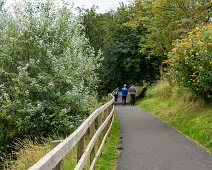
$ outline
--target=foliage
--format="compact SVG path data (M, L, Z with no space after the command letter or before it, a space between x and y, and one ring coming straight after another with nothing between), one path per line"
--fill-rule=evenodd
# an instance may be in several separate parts
M157 76L159 73L159 66L161 59L153 56L150 59L146 54L141 53L140 40L147 33L145 27L141 24L135 28L130 25L131 14L134 9L130 9L122 4L117 10L117 12L111 11L107 13L101 14L96 13L95 8L91 8L90 10L86 10L82 13L83 23L82 23L85 27L86 35L89 39L90 43L94 48L96 52L101 50L102 55L104 59L100 68L98 71L100 77L99 90L100 94L109 92L113 90L114 88L119 87L126 83L126 84L137 83L142 84L144 80L149 81L153 81L158 78Z
M148 33L144 42L143 48L142 50L149 53L151 55L162 56L166 55L172 49L171 45L172 41L185 35L198 24L204 23L205 24L210 22L211 10L210 12L211 7L211 0L199 0L197 1L189 0L135 0L135 7L137 11L133 19L134 23L138 22L142 22L148 30Z
M212 88L211 90L212 80L212 43L211 45L212 39L212 24L206 25L200 25L190 32L187 38L181 40L177 40L173 42L173 47L172 51L168 54L168 61L164 61L164 64L169 63L168 71L167 75L172 77L174 81L176 81L179 85L190 88L194 93L203 97L204 98L211 94L212 94Z
M72 11L72 7L65 2L59 7L50 0L40 1L25 1L15 4L9 9L2 12L0 23L0 82L0 150L0 161L2 161L6 155L7 151L12 149L12 144L16 138L23 138L26 136L33 138L40 138L40 136L46 136L54 134L59 134L63 136L70 134L75 127L75 122L88 114L89 110L93 108L96 102L96 89L98 77L95 71L98 67L100 58L89 45L89 43L83 32L83 27Z
M90 9L82 9L81 13L82 19L82 23L85 27L86 33L90 43L95 50L96 55L100 51L105 60L101 61L102 66L97 71L100 76L99 89L98 87L99 94L106 93L125 84L138 83L138 85L142 85L143 81L153 83L159 78L160 63L167 58L168 53L172 48L171 44L173 40L182 38L192 29L198 24L204 23L209 23L211 12L210 13L211 5L210 0L193 1L193 0L142 0L135 0L128 5L120 4L116 11L112 11L102 14L97 13L95 6Z

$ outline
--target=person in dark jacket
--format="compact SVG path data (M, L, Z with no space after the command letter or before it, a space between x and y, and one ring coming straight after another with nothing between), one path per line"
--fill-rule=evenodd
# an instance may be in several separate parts
M115 101L116 103L118 101L119 89L117 88L114 93Z

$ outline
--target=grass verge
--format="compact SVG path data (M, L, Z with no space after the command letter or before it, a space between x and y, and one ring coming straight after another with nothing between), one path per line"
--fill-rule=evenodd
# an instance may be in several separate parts
M120 136L119 122L118 121L116 115L115 116L114 123L112 128L110 136L109 136L102 152L102 155L98 161L96 168L96 170L115 170L117 165L117 161L119 153L119 150L117 148L119 142Z
M179 89L178 87L174 87L170 86L166 83L160 83L150 88L147 92L147 97L143 100L137 101L137 105L148 112L158 117L169 124L177 129L181 132L195 141L201 146L208 149L212 153L212 106L211 104L205 104L203 100L200 99L195 101L191 99L191 94L184 89Z
M98 161L96 166L96 170L115 170L119 153L119 151L117 148L119 142L120 136L119 123L115 114L113 126L109 137L108 138L106 143L104 146L102 153L102 155ZM74 169L77 163L76 161L77 159L77 147L76 147L66 156L64 164L64 170L67 170ZM85 141L85 145L87 146L89 141L89 137L87 136ZM84 169L89 169L89 160ZM97 153L97 151L98 147L96 142L95 149Z

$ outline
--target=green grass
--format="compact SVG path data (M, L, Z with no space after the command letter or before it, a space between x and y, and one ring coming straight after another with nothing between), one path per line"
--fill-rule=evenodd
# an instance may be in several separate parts
M96 170L115 170L116 168L117 159L119 154L119 152L117 149L117 148L119 141L120 136L119 127L119 123L115 115L114 123L111 132L110 136L109 136L105 145L102 152L102 156L100 158L97 163ZM66 156L64 164L64 170L68 170L72 169L76 166L77 162L76 163L77 157L77 146ZM87 147L89 140L89 139L90 138L86 137L85 144ZM86 169L89 169L89 160L87 164L88 165L84 168ZM95 147L95 149L97 153L97 145L96 143Z
M106 144L104 146L102 153L102 155L98 161L96 166L96 170L115 170L119 153L119 152L117 149L117 148L119 141L120 136L119 127L119 123L115 115L114 123L112 128L111 133L107 140ZM64 170L68 170L72 169L76 166L77 162L76 163L77 157L77 146L66 156L64 164ZM89 137L87 136L85 141L85 145L87 146L89 141ZM89 169L89 161L88 160L86 167L83 169ZM96 153L98 147L96 143L95 147Z
M104 147L102 155L98 161L96 168L96 170L115 170L116 168L118 156L119 154L119 150L117 148L119 141L120 138L119 123L115 115L114 123L111 132L110 136L107 140L106 145Z
M169 86L166 84L160 83L147 91L147 97L143 100L137 102L137 105L148 112L158 117L172 126L195 141L203 147L208 149L212 154L212 137L211 139L212 133L212 105L206 104L201 100L191 100L191 96L189 92L178 88Z

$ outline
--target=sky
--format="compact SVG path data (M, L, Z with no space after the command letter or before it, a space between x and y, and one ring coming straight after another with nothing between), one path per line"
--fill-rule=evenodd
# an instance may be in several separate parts
M84 4L86 8L87 6L88 8L92 6L93 6L94 3L96 5L100 8L96 11L103 13L111 9L116 10L116 9L119 5L120 2L124 2L122 3L127 4L128 0L74 0L74 2L76 6L80 6Z
M103 13L109 11L110 9L115 10L119 6L120 2L124 2L122 3L126 4L128 3L133 0L69 0L69 2L73 1L75 5L76 6L80 6L84 5L85 8L89 8L93 6L94 4L100 8L96 11L99 12ZM15 1L22 1L20 0L6 0L7 4L8 5Z

